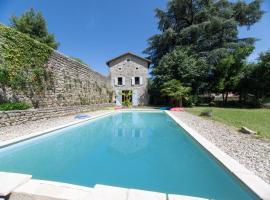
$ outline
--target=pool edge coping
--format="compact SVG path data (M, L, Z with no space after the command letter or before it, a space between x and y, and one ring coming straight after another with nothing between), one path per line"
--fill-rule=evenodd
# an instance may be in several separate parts
M58 130L60 130L74 125L78 125L85 122L95 119L107 116L117 112L118 111L114 110L112 111L108 111L108 112L95 115L95 116L84 119L77 119L78 121L71 122L63 125L58 126L51 128L46 129L25 135L20 136L15 138L0 142L0 149L25 141L36 138L40 136L42 136Z
M264 200L270 200L270 185L263 180L233 158L213 144L192 128L183 122L183 121L173 114L173 111L163 111L170 117L181 127L196 141L208 152L238 179L245 185L260 198Z
M131 109L127 109L111 110L105 113L98 114L92 117L91 117L84 119L77 119L78 121L71 122L63 125L58 126L51 128L46 129L25 135L20 136L10 139L4 141L0 141L0 149L25 141L36 138L37 137L45 135L55 131L63 129L74 125L78 125L85 122L102 117L108 116L115 113L124 112L130 112L134 111L145 112L162 112L164 111L152 108L143 109L141 108L133 108ZM105 111L107 110L102 110Z

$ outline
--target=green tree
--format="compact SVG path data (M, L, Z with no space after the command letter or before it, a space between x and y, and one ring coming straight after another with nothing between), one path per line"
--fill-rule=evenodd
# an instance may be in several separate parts
M259 20L264 12L260 10L261 0L255 0L250 3L246 3L243 1L232 2L228 0L172 0L168 2L167 9L165 10L156 9L156 16L159 21L158 26L160 33L149 38L149 46L145 51L156 67L160 59L166 54L174 50L178 46L187 46L192 48L198 55L207 57L212 64L217 63L222 54L235 49L240 45L251 44L254 42L254 38L238 38L238 26L247 26L248 28Z
M56 50L59 45L60 44L55 41L55 39L54 35L48 32L46 22L41 12L36 12L32 7L30 10L25 12L21 17L12 16L10 20L11 22L11 26L17 30L25 34L26 34L42 43L46 44Z
M192 88L194 93L198 93L199 88L201 87L203 83L206 79L209 71L208 66L204 58L196 57L198 56L192 54L188 49L184 49L178 46L174 51L163 56L158 65L154 68L152 73L155 75L154 81L156 85L162 84L170 80L175 79L180 80L183 85L188 86Z
M254 95L257 100L261 98L270 96L270 50L268 51L260 54L259 58L257 63L248 64L243 71L240 82L239 83L238 88L240 96L246 100L248 94L250 94Z
M217 92L218 93L222 93L223 99L223 104L226 105L227 103L228 93L231 92L237 92L237 88L243 71L246 65L246 57L253 51L254 47L252 46L245 46L237 48L233 53L225 55L223 57L217 65L214 70L214 74L215 76L213 77L211 87L212 85L211 91Z
M166 82L162 85L162 89L161 90L163 96L167 96L175 100L179 101L179 106L182 107L183 102L182 104L183 99L187 99L188 95L190 92L191 88L182 86L181 82L177 80L173 79L171 80Z
M259 78L258 82L259 84L258 86L260 90L262 96L270 96L270 50L266 52L260 54L259 59L257 70L256 68L254 74Z
M148 40L149 46L145 51L153 62L153 79L161 79L162 74L160 73L161 69L156 70L156 68L161 68L160 61L168 54L172 52L177 48L188 48L193 55L197 58L202 58L207 61L209 69L208 74L207 88L211 91L219 91L227 93L227 91L233 91L243 67L244 60L252 51L255 42L255 38L239 38L238 28L245 26L249 28L255 23L259 21L264 12L261 9L261 0L254 0L249 3L242 1L216 0L172 0L168 2L166 10L156 9L156 15L159 21L158 26L160 33L153 36ZM175 73L171 73L170 76L183 82ZM166 73L165 78L169 75ZM188 81L192 83L192 79Z

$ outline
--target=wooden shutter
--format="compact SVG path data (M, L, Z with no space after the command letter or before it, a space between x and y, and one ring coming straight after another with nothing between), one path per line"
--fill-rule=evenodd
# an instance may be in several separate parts
M130 84L135 85L135 77L132 77L132 83Z
M143 83L143 77L140 76L140 85L144 84Z
M117 86L118 84L118 78L116 76L114 79L114 85Z
M125 77L122 77L122 84L124 87L125 83Z

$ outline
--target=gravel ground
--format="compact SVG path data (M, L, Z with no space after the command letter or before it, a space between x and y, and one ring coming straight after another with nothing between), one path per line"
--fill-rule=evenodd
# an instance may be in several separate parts
M260 177L265 181L270 184L270 141L256 138L253 136L241 133L232 127L226 125L218 122L202 118L191 114L186 112L174 112L173 114L199 133L213 143L218 147L236 160L247 168L252 171Z
M0 142L15 138L21 136L40 131L59 126L65 125L65 124L74 122L78 120L73 117L76 115L69 115L71 116L66 116L44 120L34 121L28 122L24 124L11 126L3 127L0 128ZM100 111L95 111L88 113L84 113L93 116L104 113L111 112L107 110L98 110Z

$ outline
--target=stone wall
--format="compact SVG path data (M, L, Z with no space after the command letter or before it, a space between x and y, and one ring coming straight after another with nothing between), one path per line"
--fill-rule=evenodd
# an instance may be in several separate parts
M54 51L45 67L49 68L52 74L51 79L51 84L47 88L44 95L40 100L39 107L57 107L83 105L87 105L107 103L111 102L112 96L112 91L109 83L106 77L94 71L87 66L60 53L56 51ZM14 91L9 90L7 99L14 99L30 103L30 100L22 94L14 94Z
M64 116L69 115L86 112L93 111L106 108L106 107L113 106L113 104L108 103L104 103L102 104L84 105L76 106L56 107L48 108L32 109L24 110L8 111L4 111L0 112L0 127L2 127L12 125L17 125L25 123L28 121L33 121L49 119L50 118Z

